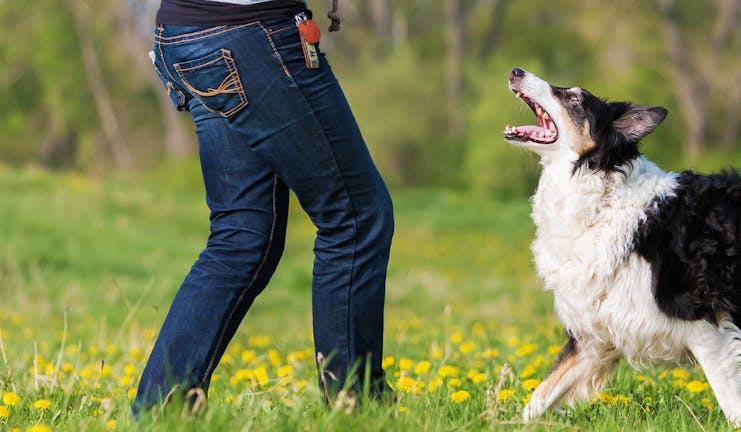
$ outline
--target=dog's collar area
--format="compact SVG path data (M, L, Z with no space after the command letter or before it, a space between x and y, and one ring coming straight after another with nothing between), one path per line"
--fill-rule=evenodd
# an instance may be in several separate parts
M554 142L558 139L558 130L550 115L536 102L519 91L515 91L515 95L526 103L532 109L537 119L538 125L515 126L507 125L504 131L505 139L517 141L529 141L541 144L550 144Z

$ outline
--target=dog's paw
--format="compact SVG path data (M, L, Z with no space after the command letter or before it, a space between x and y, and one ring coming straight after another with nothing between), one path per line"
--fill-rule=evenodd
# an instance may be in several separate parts
M525 407L523 411L523 419L525 422L529 422L542 415L546 410L545 401L541 399L537 398L532 398Z

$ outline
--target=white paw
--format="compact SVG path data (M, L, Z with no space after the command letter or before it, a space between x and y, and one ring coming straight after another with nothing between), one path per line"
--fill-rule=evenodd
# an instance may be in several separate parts
M544 401L538 398L532 398L525 407L523 411L523 421L528 422L542 415L546 410L546 406Z

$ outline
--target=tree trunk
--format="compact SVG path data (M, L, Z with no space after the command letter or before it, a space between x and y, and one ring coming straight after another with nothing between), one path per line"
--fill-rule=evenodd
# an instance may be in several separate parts
M444 4L445 22L446 57L446 95L448 111L448 120L451 137L455 139L460 138L463 132L463 122L461 114L461 103L463 87L463 34L460 5L460 0L445 0Z
M104 136L115 164L118 168L129 169L133 167L133 161L122 133L111 97L106 84L97 55L89 26L90 16L87 12L87 5L71 0L67 0L66 4L75 19L75 26L79 39L83 64L88 84L93 96L94 102L99 115Z
M191 134L187 133L182 123L182 117L174 107L169 97L164 90L161 82L154 70L147 54L152 48L151 39L145 37L137 30L135 17L132 10L134 6L131 2L124 2L118 0L111 2L118 25L114 26L118 34L118 38L123 44L132 62L144 76L148 77L152 87L155 88L159 101L164 124L164 146L167 154L179 157L190 155L195 151L195 142Z
M389 0L369 0L368 5L370 16L375 34L383 38L389 38L391 35L391 14Z
M684 120L685 129L683 147L685 154L691 159L696 158L703 149L703 140L707 123L706 112L708 97L708 88L688 59L688 47L683 43L677 19L677 13L674 0L659 0L666 46L670 61L671 74L676 88Z

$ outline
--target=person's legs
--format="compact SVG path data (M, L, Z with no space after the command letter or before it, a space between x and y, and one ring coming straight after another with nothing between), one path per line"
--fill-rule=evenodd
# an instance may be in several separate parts
M358 366L356 379L362 381L367 372L374 381L370 393L377 393L386 389L381 363L382 357L385 280L393 229L392 203L387 189L373 162L342 90L323 55L319 70L306 69L296 27L279 28L270 34L279 60L291 77L281 90L294 111L295 127L278 129L258 143L255 151L263 155L296 194L302 206L317 227L313 284L313 312L315 348L327 361L319 367L329 371L321 378L322 383L337 388L343 386L350 370Z
M334 391L344 385L351 369L359 365L358 378L362 380L367 371L374 380L373 393L386 389L381 364L383 336L383 315L386 271L393 228L392 204L387 189L375 167L340 87L323 56L318 70L306 69L297 30L291 19L197 30L167 26L160 28L156 41L157 54L165 79L172 83L174 90L184 93L226 120L254 153L265 167L295 192L302 206L317 227L313 289L313 309L316 353L328 360L320 367L328 372L322 377ZM203 358L209 358L213 348L204 356L194 357L179 348L175 351L200 372ZM165 322L187 321L190 315L184 313ZM210 278L208 269L203 275L206 280Z
M210 234L207 245L183 282L171 306L141 379L134 407L134 413L161 402L176 384L183 394L192 388L207 390L212 372L255 297L265 288L279 261L284 245L288 200L288 189L259 157L246 146L244 137L230 127L221 117L209 112L195 100L190 103L197 130L201 163L211 221Z

